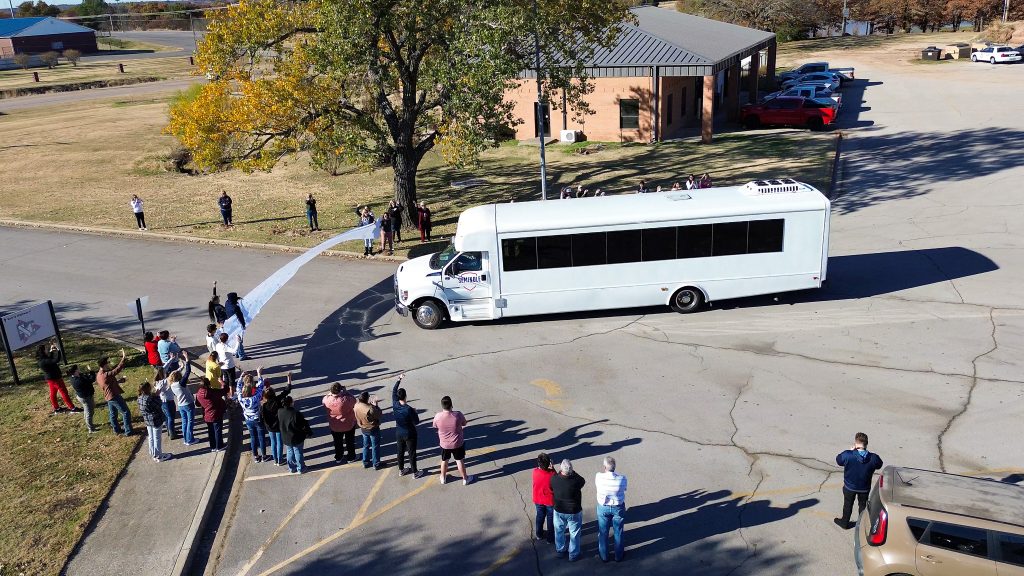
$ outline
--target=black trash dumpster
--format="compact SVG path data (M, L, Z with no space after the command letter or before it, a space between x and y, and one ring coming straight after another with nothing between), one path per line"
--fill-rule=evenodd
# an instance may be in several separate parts
M938 61L940 58L941 50L936 47L929 47L921 51L921 59L924 60Z

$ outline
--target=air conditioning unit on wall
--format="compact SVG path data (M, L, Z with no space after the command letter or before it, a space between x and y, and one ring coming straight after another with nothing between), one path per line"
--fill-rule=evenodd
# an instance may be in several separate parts
M571 130L561 130L560 135L560 141L564 143L575 143L581 139L581 134L579 131Z

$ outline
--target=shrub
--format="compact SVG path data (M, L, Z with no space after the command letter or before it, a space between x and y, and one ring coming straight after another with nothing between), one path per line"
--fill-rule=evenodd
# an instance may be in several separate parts
M63 51L63 57L70 62L76 67L78 62L82 55L80 51L72 49L68 49Z
M989 25L987 29L980 35L980 39L986 41L1000 44L1004 44L1010 41L1013 36L1015 29L1013 25L996 21Z
M40 59L47 67L51 69L55 67L58 62L60 57L58 53L54 51L49 51L40 55Z
M13 59L16 64L23 69L27 69L31 62L31 57L28 55L23 53L19 53L14 55Z

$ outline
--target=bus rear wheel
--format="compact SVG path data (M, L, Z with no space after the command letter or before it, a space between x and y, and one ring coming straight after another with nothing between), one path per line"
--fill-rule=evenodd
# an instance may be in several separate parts
M671 300L671 308L677 312L682 313L691 313L699 309L703 303L704 299L702 292L698 289L693 287L684 287L674 293Z
M444 318L443 314L437 303L432 300L426 300L413 311L413 318L416 325L423 329L432 330L440 326Z

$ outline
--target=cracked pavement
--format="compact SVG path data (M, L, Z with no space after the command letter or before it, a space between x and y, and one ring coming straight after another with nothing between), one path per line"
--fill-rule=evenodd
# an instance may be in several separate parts
M1024 315L1022 224L1024 166L983 166L970 176L955 172L958 151L948 159L950 175L932 174L937 166L887 165L874 143L906 133L937 140L982 126L1024 136L1024 118L992 114L1022 86L1018 68L950 64L968 81L951 82L934 69L841 56L872 82L845 149L844 188L832 221L829 283L820 291L717 303L708 311L684 317L659 308L535 318L421 331L389 309L391 264L320 258L310 264L263 310L246 346L278 383L287 369L296 372L296 396L318 433L305 449L315 471L302 477L273 477L283 469L268 464L248 465L234 514L220 525L227 537L210 573L237 575L271 534L284 527L248 574L313 574L339 568L365 574L581 574L603 569L649 574L788 575L853 574L851 535L830 522L842 505L834 456L863 430L886 463L1003 478L1024 465L1021 418ZM290 256L216 247L133 241L0 228L6 275L2 285L6 303L52 297L65 323L136 338L127 301L149 294L151 323L172 329L184 344L201 344L210 271L186 273L175 287L152 284L152 262L201 271L200 261L232 262L232 273L220 285L244 293ZM318 400L334 380L388 400L392 378L403 370L411 402L428 421L445 393L466 413L470 471L481 479L474 485L398 476L394 471L378 486L379 474L350 463L314 488L331 455ZM529 486L534 457L541 450L572 461L585 478L583 558L574 566L556 558L547 543L530 542L533 512ZM596 559L592 477L604 455L613 454L629 479L626 564L603 566ZM976 85L996 100L982 110L966 106L954 117L928 99L942 92L942 102L968 102ZM420 467L437 472L436 435L425 424L420 433ZM963 137L963 154L995 153L988 142ZM392 425L384 428L384 461L394 466ZM308 504L289 517L294 503L315 488ZM98 271L119 270L116 282Z

